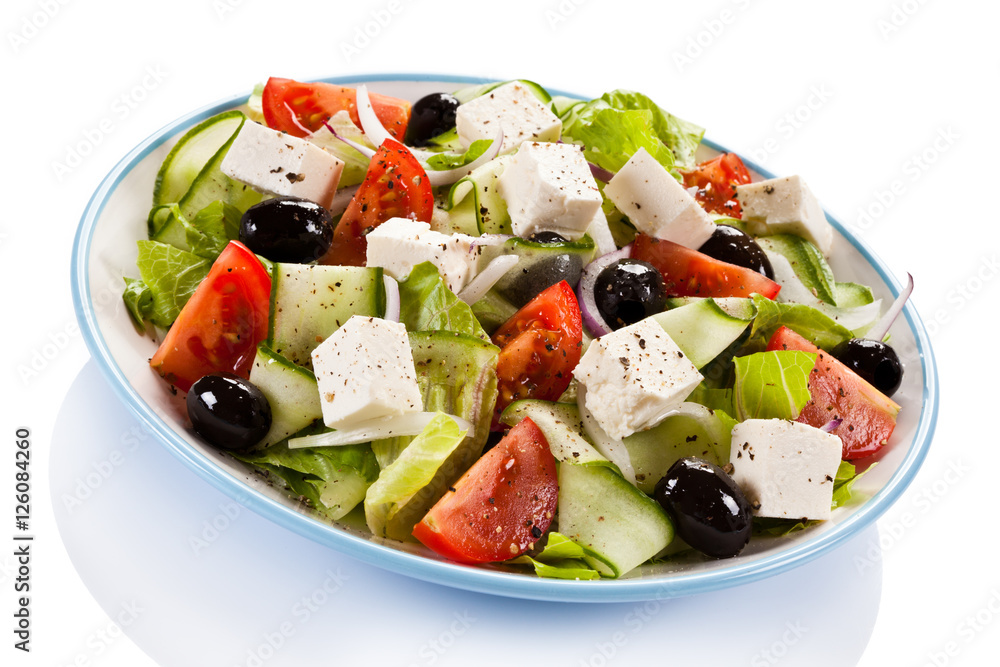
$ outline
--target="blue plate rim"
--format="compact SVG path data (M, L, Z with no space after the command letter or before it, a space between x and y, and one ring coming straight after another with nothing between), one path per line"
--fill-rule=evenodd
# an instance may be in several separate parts
M348 533L266 497L216 465L167 425L133 388L115 361L97 324L90 296L89 261L93 234L108 199L132 168L174 134L226 109L242 104L250 94L245 92L208 104L165 125L136 146L113 167L88 201L74 239L71 268L71 285L74 308L86 345L117 396L180 461L215 488L264 517L296 533L362 561L409 577L476 592L536 600L570 602L622 602L672 598L713 591L756 581L796 567L834 549L866 528L895 503L912 481L926 457L936 426L939 406L938 371L926 328L910 301L903 312L915 340L924 372L923 409L910 447L892 478L855 513L829 530L768 556L716 570L660 577L590 582L544 579L442 561L396 549ZM377 73L323 78L317 80L341 84L433 81L469 85L493 81L482 77L420 73ZM827 219L871 265L896 297L902 288L875 252L827 212ZM746 158L746 165L769 179L775 175ZM719 152L727 150L707 138L702 142ZM554 95L580 96L549 88Z

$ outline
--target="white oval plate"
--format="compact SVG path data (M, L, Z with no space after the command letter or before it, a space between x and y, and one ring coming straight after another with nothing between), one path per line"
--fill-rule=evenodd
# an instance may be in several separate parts
M291 530L341 552L392 571L454 587L506 596L556 601L626 601L683 596L742 584L785 571L832 549L868 526L896 501L911 482L926 455L934 431L938 406L937 374L927 334L914 308L909 303L891 331L893 343L906 368L903 385L894 397L902 407L892 441L875 468L855 486L870 498L860 504L838 509L830 521L788 537L753 540L740 556L726 560L670 562L644 565L620 579L589 582L544 579L498 566L465 566L442 560L421 546L374 538L362 526L324 522L251 473L241 464L202 443L190 430L183 403L147 365L157 344L137 334L121 299L122 276L135 276L136 241L146 238L146 222L156 172L173 143L190 127L211 116L244 103L249 94L241 94L193 112L163 128L137 146L116 165L94 193L83 215L74 244L72 282L75 308L87 345L118 396L172 453L206 481L254 511ZM837 233L830 263L839 280L866 283L887 305L901 288L870 249L831 217ZM434 91L452 90L484 80L434 75L384 75L330 78L327 82L351 85L367 83L373 91L414 100ZM747 166L765 179L773 175L746 160ZM707 147L715 151L724 149L706 140Z

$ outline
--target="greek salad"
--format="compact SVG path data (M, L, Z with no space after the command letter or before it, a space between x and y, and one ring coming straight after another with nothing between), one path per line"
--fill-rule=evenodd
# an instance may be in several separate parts
M712 154L701 145L703 129L671 114L641 93L617 89L591 101L557 96L530 80L488 83L406 100L354 88L271 77L243 106L200 122L180 138L157 172L146 239L138 241L137 276L125 278L124 300L137 327L160 341L149 367L185 397L192 428L206 442L245 463L329 521L360 517L375 537L421 543L443 558L464 563L500 563L545 577L586 580L621 576L648 561L675 557L730 558L751 541L805 529L852 500L852 484L891 440L899 407L892 399L904 371L886 336L913 286L886 308L865 285L836 280L827 259L837 248L832 227L802 176L756 179L735 153Z

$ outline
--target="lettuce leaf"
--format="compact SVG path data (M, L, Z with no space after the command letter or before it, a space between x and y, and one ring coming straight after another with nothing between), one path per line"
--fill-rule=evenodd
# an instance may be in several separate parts
M447 286L435 265L429 262L423 262L414 267L407 279L399 282L400 304L400 321L405 324L408 331L447 330L472 336L488 341L489 337L480 324L469 305L461 301Z
M588 159L611 171L616 171L625 161L610 158L593 161L592 157L621 155L625 153L629 156L643 146L667 169L673 171L675 167L688 168L695 165L695 152L704 134L704 129L668 113L643 94L620 89L606 93L601 97L582 104L564 107L562 117L565 133L571 140L581 142L589 146L594 141L595 155L587 155ZM660 144L670 152L669 156L659 148Z
M167 327L175 320L181 309L207 274L212 262L207 259L160 242L142 240L137 242L138 248L137 264L142 282L147 286L152 300L148 313L149 318L156 326Z
M134 324L141 329L145 327L145 320L151 316L153 305L152 291L142 280L126 277L124 279L126 285L123 295L123 299Z
M383 469L378 478L368 490L364 500L365 515L369 529L377 536L386 536L386 525L412 497L429 484L445 461L465 438L467 431L461 430L456 422L446 414L440 413L409 444L391 464Z
M218 257L228 244L230 240L238 240L240 223L242 214L238 208L222 200L216 200L201 210L185 228L187 242L192 253L213 260Z
M433 170L445 170L456 169L472 162L477 159L485 153L492 143L492 140L475 140L463 154L449 153L440 153L433 155L427 159L426 164Z
M263 450L243 453L233 452L234 458L262 469L285 482L293 494L305 499L320 513L332 519L340 519L363 500L367 489L379 477L379 468L370 446L366 444L318 448L288 449L287 439ZM328 430L318 424L306 428L292 437Z
M817 355L795 350L774 350L734 358L736 377L734 392L735 415L738 420L775 418L790 420L797 418L801 410L810 398L808 387L808 376L815 363Z
M524 555L510 561L508 563L531 565L534 569L537 576L547 578L582 580L594 580L600 578L600 573L588 565L584 559L585 556L600 557L596 552L585 547L557 532L550 532L544 549L533 557Z
M854 337L852 331L843 326L821 311L811 306L795 303L783 303L774 301L755 293L752 297L756 312L751 329L751 343L764 347L775 331L783 325L795 331L820 348L830 350L839 344Z

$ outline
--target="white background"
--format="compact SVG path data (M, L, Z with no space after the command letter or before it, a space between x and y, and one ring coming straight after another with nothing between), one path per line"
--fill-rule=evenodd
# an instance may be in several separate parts
M3 304L3 434L0 517L12 517L13 433L20 425L31 428L33 445L32 653L13 651L13 549L0 546L0 663L35 666L249 664L254 650L265 664L495 664L539 657L553 664L635 664L675 657L682 664L832 664L893 665L985 665L1000 652L1000 576L996 564L996 476L1000 464L994 419L998 227L996 217L997 81L1000 65L994 37L1000 10L990 2L848 1L824 4L751 0L680 3L593 0L473 2L189 0L158 4L105 0L7 0L0 13L3 82L0 241ZM827 209L862 236L900 279L909 270L916 280L915 302L930 330L941 376L941 411L934 446L911 488L872 530L812 565L765 582L667 604L636 621L634 605L579 607L525 603L461 594L387 574L304 541L232 506L153 443L127 440L133 422L103 383L76 328L69 288L70 249L79 217L99 181L130 148L178 116L276 75L300 79L377 72L434 72L500 78L522 77L591 97L619 86L643 91L674 113L707 126L709 137L781 174L802 173ZM60 533L51 496L107 461L117 447L123 454L104 490ZM326 571L348 579L305 626L292 605L329 583ZM203 555L188 542L214 520L226 527ZM295 625L275 652L258 650L286 619ZM448 648L427 650L435 638Z

